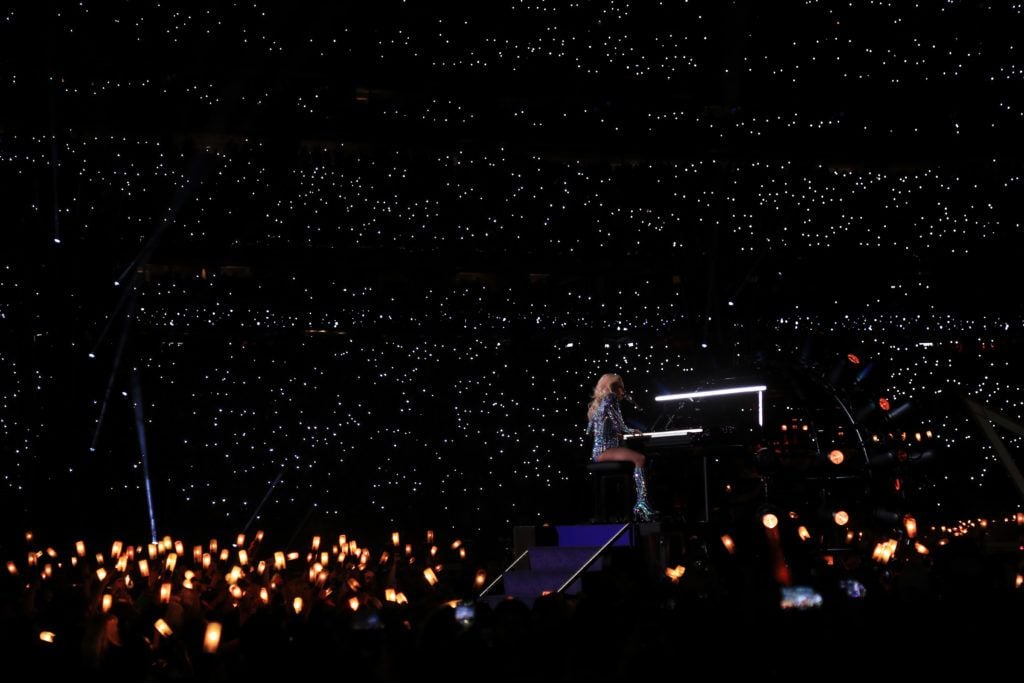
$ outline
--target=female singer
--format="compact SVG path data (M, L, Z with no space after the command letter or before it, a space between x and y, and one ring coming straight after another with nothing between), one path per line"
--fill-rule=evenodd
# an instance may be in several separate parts
M592 457L596 462L617 461L628 461L634 464L633 474L636 490L636 503L633 508L633 517L639 521L650 521L656 513L650 506L647 499L647 484L644 466L646 459L643 454L621 445L624 435L628 430L621 413L620 402L626 394L623 381L620 375L609 373L601 376L594 389L588 412L588 421L587 433L594 438Z

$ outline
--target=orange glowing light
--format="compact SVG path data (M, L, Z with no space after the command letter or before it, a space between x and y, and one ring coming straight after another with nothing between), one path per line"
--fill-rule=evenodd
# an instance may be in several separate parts
M460 539L456 539L451 545L451 547L454 551L462 546L462 542Z
M399 532L395 531L396 532L393 532L391 537L393 546L397 547L400 543L400 537Z
M486 582L487 574L486 570L482 569L478 569L475 574L474 583L474 587L478 589L483 587L484 583Z
M926 546L919 542L915 542L915 549L919 554L924 555L929 555L929 550Z
M238 584L234 584L229 587L229 592L232 597L236 600L240 600L244 595L244 591Z
M436 545L430 547L429 553L431 557L435 557L438 551L438 549Z
M169 604L172 590L172 584L168 582L165 582L161 584L159 592L159 599L160 603L165 604Z
M784 424L782 424L781 427L781 431L785 432L788 431L788 425Z
M668 566L665 570L665 575L674 583L678 583L679 581L685 573L686 569L683 565L678 565L674 568L669 568Z
M844 453L838 449L834 449L829 452L827 457L830 462L835 465L840 465L844 462L845 458Z
M429 543L433 543L434 541L434 531L432 530L427 530L426 533L426 542Z
M321 537L319 535L315 535L312 540L312 544L311 548L314 553L319 551L321 541Z
M221 624L217 622L209 622L206 627L203 642L203 651L212 654L216 652L218 648L221 636L222 628Z
M44 642L51 643L55 642L55 634L50 631L41 631L39 634L39 639Z
M152 543L147 545L147 549L148 557L152 560L157 558L158 552L158 548L156 544Z
M890 411L890 404L889 400L885 397L880 397L878 400L878 404L881 410L886 411Z
M406 596L401 592L396 593L396 604L408 604L408 600Z
M301 596L296 596L293 600L293 609L296 614L301 614L303 607L303 600Z
M169 572L173 572L175 568L178 557L176 553L169 553L166 559L166 568Z
M903 517L904 526L908 537L912 539L916 537L917 533L917 524L915 518L908 514Z
M350 608L353 612L357 611L360 605L360 600L354 596L349 599L348 603Z
M159 617L154 624L155 628L159 633L165 637L170 637L173 633L173 631L167 623L166 621Z
M764 527L768 529L775 529L778 525L779 521L777 516L774 514L769 512L762 515L761 520Z
M260 600L264 604L269 604L269 590L265 587L261 587L259 593Z
M106 570L102 566L96 570L96 574L98 578L102 583L108 574Z
M888 540L876 544L871 558L883 564L887 564L895 553L897 548L897 541L894 539L888 539Z
M847 355L848 361L852 364L859 365L861 362L858 356L852 353Z
M245 545L245 533L239 533L236 538L236 544L235 542L236 547L241 547Z
M811 536L810 531L804 526L802 525L797 528L797 533L799 537L802 541L806 541L810 540Z
M179 556L184 556L184 546L183 541L179 540L174 542L174 549L175 553Z
M226 561L229 559L230 555L228 548L224 547L226 548L221 549L219 556L220 561Z
M438 579L433 569L427 566L423 571L424 576L428 583L432 586L436 585L438 583Z
M10 575L18 575L18 570L16 564L12 561L8 561L6 564L7 570Z
M218 552L218 548L219 546L217 538L212 538L209 543L209 552L214 554Z
M385 588L385 600L389 602L396 602L396 592L394 588Z
M238 551L239 563L243 566L248 566L249 562L248 552L243 548Z
M207 569L212 565L212 557L210 553L204 552L202 555L202 568Z
M735 543L731 536L727 534L721 535L721 541L726 550L730 554L735 554Z
M76 552L79 557L84 557L86 553L86 547L84 541L80 540L76 542Z
M833 519L834 523L840 526L845 526L849 521L849 514L844 510L838 510L833 513Z

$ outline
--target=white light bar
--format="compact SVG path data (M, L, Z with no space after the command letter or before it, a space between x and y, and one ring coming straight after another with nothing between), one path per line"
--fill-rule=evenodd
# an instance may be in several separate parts
M739 387L725 389L711 390L659 396L655 397L655 401L668 401L737 394L762 392L767 389L766 385L759 385L755 386Z

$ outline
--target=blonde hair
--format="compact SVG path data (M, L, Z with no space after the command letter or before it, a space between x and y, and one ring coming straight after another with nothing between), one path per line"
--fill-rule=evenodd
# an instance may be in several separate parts
M592 418L598 409L603 399L608 395L614 392L616 385L623 386L623 381L620 375L613 373L606 373L600 377L595 386L590 404L588 410L588 419Z

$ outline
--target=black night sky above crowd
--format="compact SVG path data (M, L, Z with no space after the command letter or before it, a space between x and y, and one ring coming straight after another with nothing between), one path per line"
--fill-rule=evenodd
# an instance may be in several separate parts
M770 457L800 447L812 471L823 451L852 444L836 398L850 405L879 462L887 448L927 449L936 456L898 471L900 508L934 524L1021 508L1009 476L963 406L966 396L1018 421L1024 413L1019 261L1022 251L1023 4L977 2L458 2L450 3L92 2L18 4L0 11L0 164L4 243L0 251L0 501L11 530L38 528L65 535L148 534L147 475L159 534L273 528L283 536L319 525L376 530L431 524L470 536L507 533L511 526L585 517L586 405L601 373L621 372L639 404L625 418L645 431L665 418L654 396L757 378L767 383L764 429L754 444ZM793 445L781 426L811 429L818 440ZM736 426L751 426L751 413L738 411ZM897 414L870 409L883 397Z

